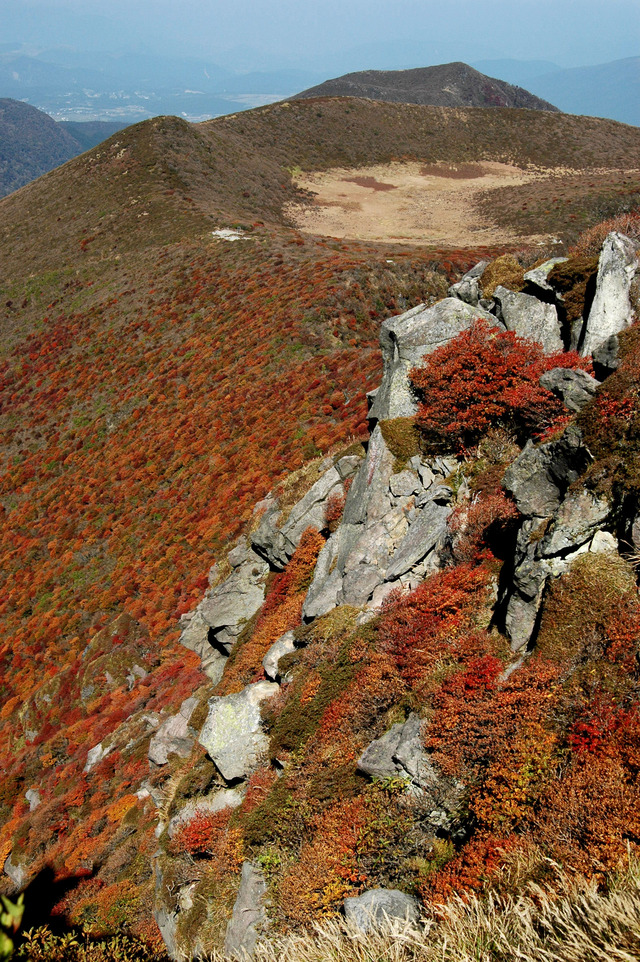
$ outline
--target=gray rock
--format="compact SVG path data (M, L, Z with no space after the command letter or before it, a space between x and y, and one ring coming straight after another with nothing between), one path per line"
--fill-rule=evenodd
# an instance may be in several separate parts
M446 522L451 512L451 508L436 501L429 501L419 512L416 519L411 525L408 532L394 553L385 574L385 579L389 581L397 579L419 562L432 550L443 537L446 532Z
M573 412L578 413L591 401L600 383L584 371L565 368L555 368L542 374L540 378L540 384L545 388L561 399L565 406Z
M324 469L322 475L292 509L285 521L281 522L281 513L277 502L265 513L258 528L251 536L252 544L262 557L267 559L272 567L280 570L285 567L295 551L305 530L310 527L320 531L325 527L325 516L327 500L334 495L344 495L343 481L353 476L361 465L362 458L355 456L345 456L336 463Z
M494 292L494 298L496 302L496 315L505 325L507 330L515 332L518 336L528 338L539 343L547 354L562 351L563 347L557 311L554 305L543 302L528 294L513 292L499 285Z
M543 582L539 595L532 599L524 597L516 591L509 600L505 620L505 626L511 645L511 649L515 652L523 650L530 642L535 630L542 598Z
M399 768L395 761L395 755L400 742L400 738L404 725L403 723L396 723L383 735L369 744L357 761L358 770L374 778L387 778L399 776Z
M556 265L567 261L566 257L556 257L546 261L541 265L525 273L524 278L525 282L531 287L546 294L551 293L555 293L554 289L547 279L551 271Z
M101 742L88 751L86 764L83 770L85 774L98 764L108 755L111 750L110 746L105 748Z
M218 768L225 780L229 782L244 778L253 772L267 754L269 741L262 729L260 707L263 701L274 696L279 690L279 685L266 681L247 686L242 692L225 696L214 696L209 701L209 712L198 739Z
M210 630L208 640L212 647L217 647L222 653L230 651L245 624L255 615L263 603L265 594L265 580L269 570L269 565L251 549L247 549L246 558L232 573L227 579L206 594L196 611Z
M342 586L338 598L339 603L359 607L364 605L372 595L374 591L384 580L384 571L375 565L360 564L345 572L342 579Z
M41 798L38 790L34 789L29 789L25 794L25 798L28 803L30 812L34 811L38 808L41 803Z
M583 343L580 347L580 352L585 356L590 354L611 336L619 333L632 323L632 307L630 297L630 286L638 267L638 247L630 238L617 232L611 232L606 238L600 254L595 294L586 323Z
M482 260L477 264L462 277L460 281L454 284L449 288L448 293L449 297L457 298L474 307L478 306L479 300L482 294L480 283L480 278L485 268L490 263L486 260Z
M366 891L357 897L344 899L344 912L347 920L365 933L380 927L384 927L395 921L417 924L420 919L420 906L418 900L398 890L386 889L372 889Z
M181 633L179 641L186 648L194 652L200 657L202 669L209 678L216 684L222 676L227 658L227 651L212 644L210 640L215 638L210 626L200 611L196 610L192 617L188 622Z
M6 859L3 866L4 873L8 876L14 887L15 891L19 891L23 889L28 876L28 874L24 866L19 863L15 864L12 860L12 852Z
M197 816L203 814L212 815L229 808L236 808L241 806L245 793L237 789L228 789L219 791L212 795L197 799L191 800L184 804L178 813L171 818L167 829L169 837L173 838L179 828L190 822Z
M620 363L619 348L619 339L617 334L612 334L601 343L595 346L592 353L593 362L599 377L606 376L614 371L618 369Z
M591 458L583 444L581 435L576 425L569 425L559 440L536 446L529 440L521 453L505 472L503 484L508 492L512 494L521 513L528 517L546 518L552 515L559 506L564 493L585 469Z
M454 337L471 326L478 317L482 317L492 324L500 326L494 317L478 307L473 307L456 298L448 297L429 308L420 305L401 315L387 320L382 325L380 339L383 361L383 378L368 415L371 419L378 420L414 415L416 404L408 379L408 373L411 368L420 364L424 356L450 341Z
M347 495L343 515L342 524L362 524L370 517L372 504L380 505L379 513L385 514L389 506L388 495L390 479L393 473L394 457L389 450L384 440L380 427L376 425L371 435L366 457L358 471Z
M163 722L150 740L148 754L150 761L160 766L168 763L169 755L175 754L183 758L188 757L195 741L195 731L189 727L189 721L198 703L198 698L190 697L182 703L178 712Z
M609 516L610 506L606 500L597 498L589 491L582 489L568 495L558 509L548 530L538 544L538 553L542 558L572 551L589 541Z
M177 934L178 912L167 903L167 894L160 858L154 858L155 897L154 901L153 914L165 944L169 957L176 962L183 962L184 954L179 950Z
M274 682L280 677L278 667L280 659L295 650L294 631L288 631L279 637L273 645L272 645L263 659L262 663L266 676Z
M232 916L228 924L225 937L224 952L226 956L241 958L253 955L258 940L266 928L267 918L265 906L267 887L263 872L258 864L246 861L243 864L239 891L233 909Z
M419 493L423 488L422 483L415 472L411 470L406 469L390 477L389 486L391 493L394 497L408 496Z

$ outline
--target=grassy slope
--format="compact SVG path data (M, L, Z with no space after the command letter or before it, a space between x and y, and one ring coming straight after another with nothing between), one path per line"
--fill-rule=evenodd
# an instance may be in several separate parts
M621 125L519 112L475 111L454 111L331 100L270 107L193 127L175 118L160 118L125 131L0 203L4 274L2 284L2 542L2 640L3 678L0 751L1 859L9 852L39 866L52 861L58 877L86 878L59 906L74 918L110 928L127 918L149 937L150 857L155 847L153 808L133 794L147 773L144 711L172 708L203 682L194 660L176 648L177 617L200 597L209 565L273 482L311 456L344 442L364 426L365 392L379 377L377 330L382 319L446 289L444 277L429 270L446 252L358 247L300 237L282 225L281 203L297 196L285 167L367 163L406 156L453 162L478 156L550 164L560 131L572 145L563 163L577 167L604 161L606 140L608 163L640 165L640 134ZM133 715L117 749L84 778L86 752ZM210 239L212 225L238 222L249 228L249 240L226 246ZM537 123L534 153L511 155L519 134L533 140L531 118ZM23 792L40 785L44 803L29 818ZM129 692L126 675L134 663L144 665L148 676ZM475 255L458 252L449 270L467 267ZM272 398L288 399L274 419Z

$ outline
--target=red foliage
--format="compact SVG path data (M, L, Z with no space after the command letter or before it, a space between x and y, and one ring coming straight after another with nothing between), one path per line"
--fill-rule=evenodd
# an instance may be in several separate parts
M413 369L409 375L420 401L416 422L429 444L436 448L453 449L473 446L492 426L503 425L513 430L521 440L544 430L564 411L563 404L539 383L540 374L555 367L587 368L587 362L574 353L545 354L541 346L537 343L491 326L485 321L478 319L473 326L425 357L423 367Z

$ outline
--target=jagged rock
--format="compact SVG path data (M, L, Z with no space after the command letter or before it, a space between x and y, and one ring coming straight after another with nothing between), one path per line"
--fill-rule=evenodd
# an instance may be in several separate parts
M263 659L262 663L266 676L273 681L276 681L279 677L278 665L281 658L295 650L295 637L293 631L288 631L279 637L273 645L272 645Z
M600 254L595 294L586 323L583 342L580 347L580 353L585 356L590 354L611 336L617 334L629 326L632 320L632 307L630 297L630 286L638 267L638 247L630 238L617 232L612 232L606 237Z
M239 891L233 909L232 916L228 924L225 937L224 952L227 957L245 958L252 956L258 939L266 927L267 917L265 906L267 887L263 871L257 863L245 861L243 864Z
M385 580L395 580L408 571L429 553L443 537L447 529L446 523L451 511L450 506L441 504L434 500L427 503L418 513L416 519L411 525L408 532L394 553L385 574Z
M601 380L618 369L620 363L619 350L619 338L617 334L613 334L593 349L592 356L594 367L598 376Z
M394 497L401 497L419 493L423 488L422 482L414 470L404 470L391 476L389 482L389 488Z
M149 759L158 766L167 764L170 754L175 754L184 758L189 756L195 739L195 732L189 726L190 719L198 703L198 698L190 697L182 703L177 714L164 721L150 740L148 752Z
M227 657L226 649L216 647L209 639L213 637L210 626L199 610L195 610L187 621L179 639L181 644L188 649L195 652L200 658L202 670L214 683L218 682L222 676Z
M298 545L303 533L309 526L321 531L325 526L325 511L328 498L334 495L344 494L343 481L354 475L363 460L358 456L345 456L326 470L305 495L293 508L284 523L280 526L279 521L281 513L277 500L264 515L257 529L251 536L252 544L259 554L268 560L271 566L279 570L285 567Z
M579 413L585 405L591 401L600 383L585 371L566 368L555 368L542 374L540 378L540 384L545 388L561 399L565 406L573 412Z
M573 551L590 540L609 515L610 507L606 500L600 499L584 488L568 495L558 509L548 530L540 541L537 549L540 557L548 557Z
M244 792L237 789L228 789L219 791L210 796L188 801L170 821L167 829L169 837L173 838L176 832L181 826L189 823L199 814L214 814L229 808L236 808L241 805L244 797Z
M536 446L529 440L521 453L505 472L503 484L508 492L512 494L521 513L527 517L547 518L557 509L566 490L579 476L592 458L582 442L581 433L575 425L569 425L559 440Z
M279 690L279 685L265 681L248 686L239 693L225 696L214 696L209 701L209 713L198 738L226 781L230 782L246 777L257 768L268 749L269 741L262 729L261 723L260 706L263 701L274 696Z
M265 580L269 570L268 564L249 547L238 553L237 557L242 559L227 579L206 594L202 602L198 606L193 617L200 616L195 629L190 633L191 625L184 631L180 641L187 647L192 647L196 643L201 651L204 645L201 626L203 621L207 628L207 640L210 646L217 649L223 656L230 651L247 621L255 615L263 603L265 594ZM212 667L217 661L211 658Z
M480 278L489 261L482 260L472 268L459 281L448 288L448 296L459 299L473 307L477 307L481 296Z
M417 899L398 890L388 889L371 889L354 898L348 898L344 900L344 912L347 920L365 933L394 921L401 921L416 924L420 921L420 906Z
M29 789L25 794L25 798L29 806L30 813L34 811L38 808L41 803L41 799L40 794L37 789Z
M545 303L530 295L523 293L515 293L499 285L493 294L496 305L496 315L504 324L509 331L513 331L519 336L531 339L539 343L546 353L561 352L563 348L557 311L554 305Z
M548 278L551 271L556 265L567 261L567 257L556 257L546 261L541 265L529 271L524 274L524 281L531 287L538 290L544 294L555 293L553 286L549 283Z
M83 772L87 773L107 756L112 748L108 747L104 747L102 741L88 751L86 763Z
M420 305L401 315L387 320L382 324L380 341L383 358L383 379L373 401L369 414L369 419L380 420L413 415L416 410L416 404L408 379L408 373L411 368L420 364L424 356L450 341L454 337L471 326L477 318L482 317L494 326L501 326L497 319L479 307L473 307L454 297L448 297L429 308Z
M3 866L4 873L8 876L16 891L22 890L27 879L28 874L25 868L22 864L14 864L12 860L12 852L6 859Z

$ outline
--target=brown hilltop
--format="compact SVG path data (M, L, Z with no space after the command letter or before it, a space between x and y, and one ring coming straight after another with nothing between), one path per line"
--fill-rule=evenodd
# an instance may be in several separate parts
M390 102L411 103L447 107L510 107L549 111L558 111L557 107L518 86L487 76L461 61L447 64L404 70L369 70L350 73L310 88L296 95L297 99L321 96L350 96Z

